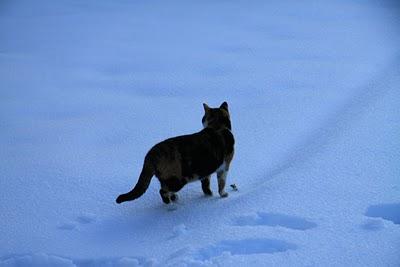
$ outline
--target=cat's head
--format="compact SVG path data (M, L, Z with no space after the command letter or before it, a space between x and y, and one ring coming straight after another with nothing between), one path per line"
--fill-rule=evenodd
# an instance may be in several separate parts
M220 129L227 128L231 131L231 124L229 111L227 102L223 102L218 108L211 108L206 104L204 103L203 105L205 113L202 119L202 123L204 128L208 128L206 127L212 128L217 130Z

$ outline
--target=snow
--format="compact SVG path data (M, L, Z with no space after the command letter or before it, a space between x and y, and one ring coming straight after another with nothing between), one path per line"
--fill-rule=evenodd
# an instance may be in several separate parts
M168 1L36 1L2 1L0 8L0 266L355 266L398 266L400 262L400 102L399 5L394 1L355 0L307 1ZM154 179L145 195L135 201L117 205L114 198L127 191L136 183L146 153L153 144L170 137L195 132L201 129L202 102L216 107L224 101L229 103L237 150L228 177L228 184L236 184L238 191L228 188L229 197L222 199L216 193L216 178L212 179L213 197L204 197L199 183L188 184L179 194L179 200L174 208L167 208L160 199L158 182Z

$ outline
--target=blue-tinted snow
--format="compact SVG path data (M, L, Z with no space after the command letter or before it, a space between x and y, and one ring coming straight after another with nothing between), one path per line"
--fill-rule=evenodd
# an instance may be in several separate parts
M210 266L398 266L400 262L400 227L398 223L400 199L400 94L399 5L394 1L175 1L35 1L21 0L0 2L0 266ZM169 137L198 131L201 127L202 102L215 106L225 100L229 102L236 141L236 154L227 180L239 187L225 199L203 197L199 183L189 185L180 192L180 199L175 210L167 209L160 200L155 178L145 196L133 202L116 205L114 200L117 195L130 189L136 181L146 152L155 143ZM216 182L213 178L212 188L216 191Z

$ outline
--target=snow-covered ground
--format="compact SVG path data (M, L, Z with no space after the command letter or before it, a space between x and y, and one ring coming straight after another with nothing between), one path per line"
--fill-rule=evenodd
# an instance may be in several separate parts
M57 1L3 0L0 6L0 266L254 266L400 266L400 9L396 1L309 1L95 1L63 0ZM235 183L240 191L229 191L229 198L204 198L199 183L190 184L181 191L178 209L171 211L161 202L156 178L142 199L120 205L114 203L117 195L127 191L136 183L145 154L152 145L166 138L201 130L202 102L215 106L225 100L229 102L236 141L236 153L227 182Z

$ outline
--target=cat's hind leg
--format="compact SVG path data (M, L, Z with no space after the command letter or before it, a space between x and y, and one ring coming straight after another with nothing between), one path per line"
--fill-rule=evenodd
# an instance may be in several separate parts
M182 178L178 178L177 176L172 176L170 177L164 181L163 181L166 187L169 192L173 192L175 193L182 189L182 188L187 182L186 180Z
M171 202L170 197L170 193L164 189L162 187L159 192L163 202L166 204L169 204Z
M176 202L178 199L178 195L175 193L171 192L170 194L170 198L172 202Z
M169 192L170 190L170 197L171 201L175 202L179 199L178 198L177 192L182 189L182 187L188 182L184 179L179 179L178 177L174 176L172 177L170 177L166 182L166 187L167 185Z
M176 202L178 199L178 195L176 193L167 191L164 189L160 189L160 195L162 199L165 204L170 204L172 200L172 202Z
M178 200L178 195L175 193L178 192L186 183L187 182L174 176L173 176L168 179L161 181L160 179L161 185L160 194L162 199L164 203L169 204L171 201L174 202Z

